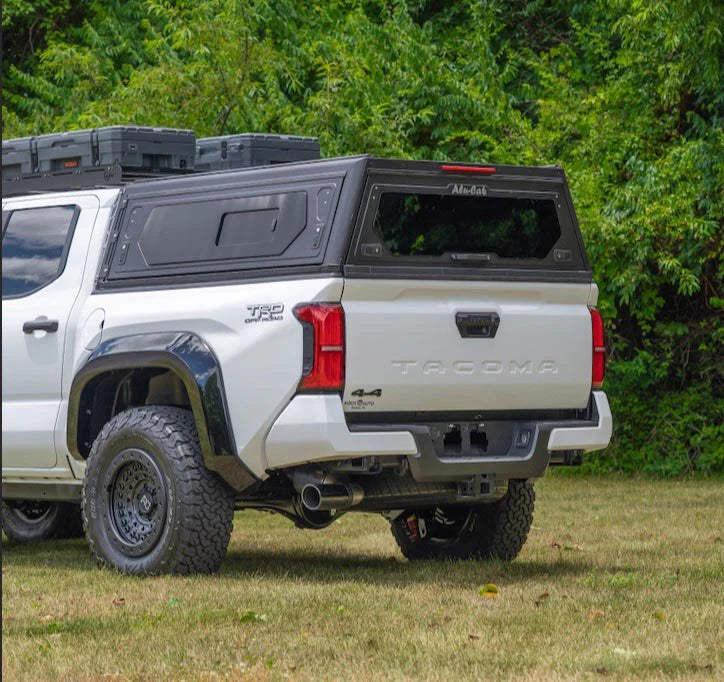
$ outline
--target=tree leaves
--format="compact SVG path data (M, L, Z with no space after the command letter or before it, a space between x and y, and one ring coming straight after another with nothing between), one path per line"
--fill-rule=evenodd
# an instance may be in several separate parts
M600 307L607 322L610 373L606 385L615 415L614 447L593 462L602 469L648 470L659 474L722 470L724 459L717 417L724 408L720 388L724 381L722 315L724 143L722 78L724 5L706 0L646 2L568 3L355 3L339 0L314 5L293 0L201 0L26 3L15 0L4 5L3 132L4 138L111 124L137 124L192 128L201 136L250 131L319 135L325 155L368 153L395 157L449 159L494 163L561 164L567 172L578 217L600 291ZM674 322L687 328L684 334L672 333ZM669 397L674 411L658 408Z

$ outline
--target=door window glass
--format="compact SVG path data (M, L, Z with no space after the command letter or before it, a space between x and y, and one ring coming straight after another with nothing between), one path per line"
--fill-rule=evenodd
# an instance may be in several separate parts
M72 228L75 222L76 206L57 206L12 211L4 229L2 241L2 298L25 296L45 286L57 278L63 271L72 234Z

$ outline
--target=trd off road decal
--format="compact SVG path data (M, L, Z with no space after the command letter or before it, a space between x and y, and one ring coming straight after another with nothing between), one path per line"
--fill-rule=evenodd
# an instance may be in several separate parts
M248 317L244 320L245 324L264 322L280 321L283 319L284 305L281 303L273 304L261 304L247 305Z

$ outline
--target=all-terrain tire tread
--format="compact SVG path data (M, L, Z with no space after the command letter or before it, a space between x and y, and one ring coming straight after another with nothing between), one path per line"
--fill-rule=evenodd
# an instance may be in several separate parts
M48 516L39 523L30 525L25 523L4 501L2 507L2 528L11 544L26 544L40 542L57 537L60 512L60 505L56 503L50 503L53 505Z
M502 499L492 504L480 505L474 512L477 516L471 531L456 544L441 547L427 542L411 542L398 518L391 522L391 531L403 555L410 560L423 559L499 559L505 561L511 561L517 557L526 541L532 523L535 500L534 484L530 481L524 480L509 481L508 491Z
M118 567L125 572L189 574L216 572L224 560L233 526L234 502L232 489L214 473L208 470L204 463L192 414L185 409L163 406L148 406L128 410L120 413L106 424L96 439L89 455L83 493L86 498L86 482L97 463L97 454L115 431L136 429L152 438L160 447L169 460L176 483L180 531L174 552L164 558L156 569L138 571L132 561ZM89 522L85 503L83 509L83 522L93 556L101 565L110 563L99 551L88 530Z
M481 558L490 558L511 561L517 557L525 543L532 523L535 503L535 490L532 482L524 480L510 481L508 492L495 506L495 510L493 515L492 532L485 537L479 548Z

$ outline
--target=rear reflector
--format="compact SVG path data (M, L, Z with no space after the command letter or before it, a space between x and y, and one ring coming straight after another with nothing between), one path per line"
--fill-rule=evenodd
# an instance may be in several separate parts
M344 385L344 342L345 332L343 307L339 304L331 303L321 304L301 304L294 309L294 315L305 327L303 376L298 389L304 391L341 391Z
M441 166L441 170L447 172L469 173L487 175L491 175L496 173L496 169L492 167L475 166L449 165L445 164Z
M605 375L606 353L603 321L599 311L595 307L590 307L592 327L592 389L600 389L603 384Z

